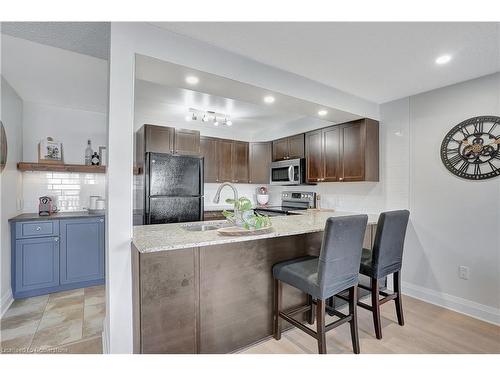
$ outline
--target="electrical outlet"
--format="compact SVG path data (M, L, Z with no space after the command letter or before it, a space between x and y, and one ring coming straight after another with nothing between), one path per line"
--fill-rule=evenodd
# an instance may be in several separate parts
M470 271L469 267L465 266L459 266L459 278L461 279L468 280L470 275Z

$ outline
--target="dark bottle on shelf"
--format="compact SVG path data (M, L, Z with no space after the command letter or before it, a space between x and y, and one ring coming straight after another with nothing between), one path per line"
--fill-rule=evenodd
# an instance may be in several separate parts
M93 152L95 153L93 154L91 160L91 164L95 166L99 166L100 164L100 158L97 152Z

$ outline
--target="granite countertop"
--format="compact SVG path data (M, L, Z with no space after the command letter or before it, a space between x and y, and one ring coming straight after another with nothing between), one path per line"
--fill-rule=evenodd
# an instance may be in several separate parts
M306 214L302 215L279 216L271 218L273 226L273 231L267 234L233 237L220 235L217 230L203 231L189 231L183 228L187 223L164 224L141 226L135 226L133 229L133 243L140 253L146 253L179 249L214 245L247 241L317 232L323 231L326 221L330 217L336 217L357 214L348 212L339 212L311 211ZM378 219L378 214L368 214L368 224L376 224ZM215 223L220 221L210 221Z
M233 210L234 208L234 206L232 205L226 204L224 205L204 205L204 211L218 211L229 210Z
M26 221L41 221L63 219L77 218L96 217L102 217L106 215L103 213L90 213L87 211L73 211L69 212L60 212L54 213L49 216L41 216L37 213L27 213L21 214L9 219L9 222Z

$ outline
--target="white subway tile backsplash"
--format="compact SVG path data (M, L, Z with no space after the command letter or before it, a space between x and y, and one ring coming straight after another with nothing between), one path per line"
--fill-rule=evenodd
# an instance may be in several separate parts
M88 207L89 199L90 195L96 195L105 196L105 189L106 179L104 174L88 174L74 173L52 172L25 172L23 176L23 197L24 203L23 212L38 212L38 198L45 195L50 196L54 199L54 204L62 211L79 211Z

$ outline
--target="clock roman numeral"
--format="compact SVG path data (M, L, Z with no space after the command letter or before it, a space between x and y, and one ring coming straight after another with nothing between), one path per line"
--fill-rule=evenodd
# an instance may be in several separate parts
M492 171L495 171L497 169L491 161L488 161L488 163Z
M446 151L449 156L450 154L452 155L459 152L459 147L455 147L457 148L450 148L452 149L448 148Z
M464 138L466 138L471 134L468 130L466 126L464 126L464 127L460 129L460 130L464 136Z
M449 159L450 164L454 167L456 165L461 161L463 161L462 155L458 154Z
M499 123L498 122L494 122L489 131L487 132L491 134L492 134L492 132L496 127Z
M459 172L462 173L466 173L468 169L470 164L466 161L464 160L458 169Z
M475 164L474 167L474 175L480 175L481 173L481 171L480 164Z
M474 133L482 133L483 131L483 122L481 121L474 124Z

